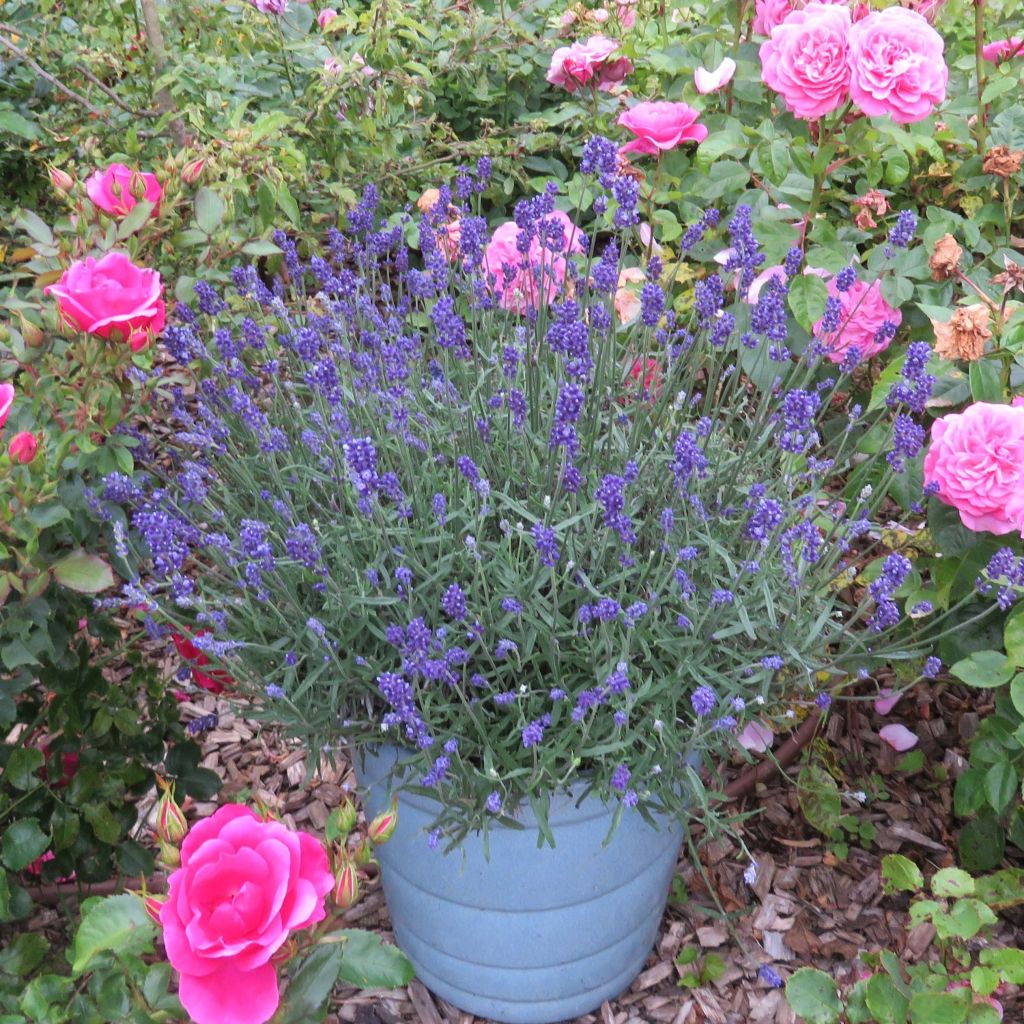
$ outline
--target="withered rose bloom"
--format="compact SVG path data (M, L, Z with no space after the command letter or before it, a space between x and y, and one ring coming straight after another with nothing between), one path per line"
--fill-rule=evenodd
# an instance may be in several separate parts
M1012 150L1008 147L1001 145L993 148L985 156L982 169L986 173L998 176L1007 179L1020 171L1024 157L1024 150Z
M1009 292L1016 288L1024 291L1024 264L1017 263L1004 254L1004 271L994 276L993 281L998 284L1002 284L1005 292Z
M877 225L872 214L881 216L889 211L890 206L885 196L878 189L871 189L865 195L854 200L852 205L858 209L854 219L856 226L862 230L874 229Z
M935 245L929 259L929 266L932 272L932 279L936 281L946 280L955 275L958 268L959 261L963 253L962 249L951 234L947 233L941 237Z
M932 321L936 336L935 353L944 359L974 361L980 359L983 354L985 341L993 335L989 327L989 309L982 303L956 309L948 325Z

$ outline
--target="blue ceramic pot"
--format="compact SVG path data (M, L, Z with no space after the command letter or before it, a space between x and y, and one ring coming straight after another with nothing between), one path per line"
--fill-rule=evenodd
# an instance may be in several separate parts
M557 846L538 848L538 830L528 806L517 816L527 828L522 831L496 825L489 833L489 860L484 857L482 836L470 834L452 854L428 848L424 829L437 814L435 802L401 792L397 828L391 840L376 851L396 941L412 961L419 979L438 996L477 1016L512 1024L549 1024L587 1013L624 991L639 972L655 941L683 836L682 826L672 820L656 831L636 812L627 809L609 845L603 846L615 809L590 796L577 808L570 796L552 797L549 820ZM383 748L374 755L363 753L359 778L368 818L381 812L389 804L388 775L400 752L395 748Z

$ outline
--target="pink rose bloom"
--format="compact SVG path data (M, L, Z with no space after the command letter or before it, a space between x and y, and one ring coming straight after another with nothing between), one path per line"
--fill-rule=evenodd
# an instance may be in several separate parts
M812 1L805 9L792 12L771 33L771 38L760 46L763 81L782 96L791 112L800 119L816 119L836 110L845 103L849 95L850 71L848 60L848 39L851 29L851 19L847 8Z
M1020 396L1015 396L1010 405L1015 407L1024 406L1024 395ZM2 409L2 404L0 404L0 409ZM2 420L0 420L0 425L2 425Z
M1024 529L1024 407L978 402L968 407L961 413L948 415L935 421L931 428L931 443L925 457L923 477L926 485L938 485L938 498L957 509L964 525L971 530L1003 534Z
M6 382L0 384L0 427L1 429L9 416L12 407L16 392L12 384Z
M994 63L998 63L1013 57L1024 55L1024 37L1014 37L1010 39L996 41L982 46L982 56L986 60Z
M623 29L629 30L634 27L636 20L636 13L632 5L636 3L636 0L620 0L617 4L617 15L619 23Z
M889 114L897 124L915 123L928 117L945 98L948 70L943 57L944 44L941 36L919 13L898 7L873 12L852 26L850 33L850 97L868 117Z
M179 998L195 1024L262 1024L273 1016L279 1004L278 979L271 958L287 940L290 932L311 926L326 917L324 902L334 883L324 848L311 834L291 831L277 821L264 821L251 810L239 805L226 805L192 827L181 846L181 865L168 879L168 897L160 911L165 950L172 965L180 974Z
M834 278L827 284L829 295L840 302L839 328L830 335L824 336L824 320L819 320L814 326L814 332L824 344L827 358L835 363L842 363L855 347L861 361L869 358L886 349L892 340L890 336L877 337L880 328L888 322L898 328L902 319L901 312L888 304L882 296L880 284L877 280L870 285L859 280L844 292L838 291Z
M794 3L789 0L755 0L755 14L753 24L753 32L765 36L770 36L773 29L781 24L784 20L794 9Z
M98 170L88 177L85 183L88 197L96 207L117 218L127 215L140 199L158 206L163 192L155 174L135 171L123 164L114 163L102 171Z
M726 57L715 70L709 71L702 66L695 69L694 80L697 91L702 94L708 94L723 88L732 78L736 70L736 63L732 58Z
M335 9L329 8L325 8L319 12L316 19L319 26L322 30L326 28L331 21L338 17L338 13Z
M557 252L542 246L536 237L531 239L528 252L528 266L523 268L523 256L516 247L520 230L514 222L507 222L496 228L485 251L483 262L488 279L494 275L494 290L500 294L499 304L504 308L521 314L528 308L539 308L542 296L540 288L543 282L543 301L551 302L564 282L566 271L566 259L556 253L583 252L581 234L566 214L557 210L543 219L542 224L561 223L564 234L564 242ZM506 268L513 268L506 277Z
M674 148L683 142L691 141L700 144L708 135L708 130L704 125L697 123L699 112L684 103L663 101L646 101L638 104L620 115L616 123L625 127L637 137L618 151L623 154L633 152L654 155Z
M38 442L33 433L23 430L12 438L9 448L10 457L14 462L29 463L34 459L38 449Z
M621 82L633 69L632 63L624 56L611 61L611 56L619 47L618 41L601 35L593 35L585 43L577 42L568 47L560 47L553 53L546 80L552 84L561 86L571 93L575 92L580 85L588 85L594 82L599 90L608 91Z
M61 322L75 329L104 338L127 342L133 351L140 351L163 328L165 321L165 304L162 299L163 285L158 271L137 266L124 253L110 252L98 261L91 257L73 263L62 275L58 282L45 288L43 292L57 296Z

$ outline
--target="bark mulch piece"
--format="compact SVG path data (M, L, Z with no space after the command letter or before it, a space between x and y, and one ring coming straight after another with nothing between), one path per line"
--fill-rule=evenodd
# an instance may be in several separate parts
M887 852L901 852L929 870L954 864L955 824L951 815L953 783L964 766L964 735L976 727L976 715L962 697L935 684L900 703L901 719L918 733L928 763L946 765L947 781L939 782L924 772L907 777L894 770L899 756L878 741L879 720L868 703L842 705L831 713L824 736L836 764L851 775L839 788L860 789L865 778L884 784L887 794L862 807L850 796L845 809L875 826L878 835L867 851L852 844L844 860L803 819L793 782L776 776L760 784L737 804L737 811L760 810L742 823L743 839L759 865L754 883L748 886L742 877L749 864L738 845L725 838L702 844L699 867L683 856L677 869L687 899L669 905L655 949L628 991L572 1024L797 1024L781 993L758 980L758 967L770 963L783 977L802 966L816 966L842 982L858 977L860 953L891 948L908 964L935 955L934 930L927 924L908 930L907 900L882 893L879 863ZM308 782L306 753L282 741L277 732L239 718L222 699L200 693L181 707L186 718L218 713L218 727L202 736L203 763L225 779L222 797L248 792L296 826L319 831L332 808L356 788L349 766L322 761ZM488 1024L432 996L417 980L397 991L336 990L330 1024ZM686 946L719 956L726 966L718 981L696 988L680 987L679 979L694 968L677 965L676 957ZM375 879L344 921L392 937L383 895ZM1001 995L1008 1020L1024 1020L1024 999L1013 989ZM1005 920L994 938L1008 945L1019 945L1020 928ZM196 804L189 815L211 814L216 804Z

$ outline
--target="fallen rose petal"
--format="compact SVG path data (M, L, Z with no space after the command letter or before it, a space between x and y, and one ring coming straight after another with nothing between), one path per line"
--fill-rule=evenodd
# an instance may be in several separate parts
M880 691L880 697L874 701L874 708L877 713L884 716L890 713L902 697L902 693L894 692L892 688L888 687L883 687Z
M899 752L907 751L917 745L918 741L916 734L901 724L891 724L882 728L879 733L880 739Z
M746 725L738 737L738 742L747 750L758 753L764 753L770 748L774 740L774 733L769 727L758 721L752 721Z

